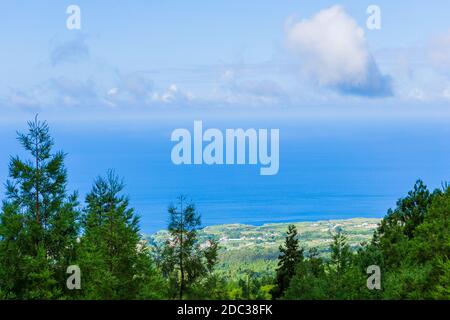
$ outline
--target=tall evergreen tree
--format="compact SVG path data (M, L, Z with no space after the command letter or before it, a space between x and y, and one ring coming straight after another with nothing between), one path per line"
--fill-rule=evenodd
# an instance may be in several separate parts
M409 191L407 197L398 200L396 208L388 210L387 215L383 218L377 231L374 236L374 241L378 248L381 250L387 267L398 267L403 261L405 257L405 251L409 246L408 241L414 238L416 229L423 221L427 212L435 197L439 195L441 191L430 192L422 181L418 180L414 185L413 190Z
M217 253L218 247L216 241L210 240L205 248L201 248L197 236L197 231L201 224L200 217L193 203L188 203L185 197L181 195L178 199L178 206L170 205L168 209L170 220L168 228L170 239L166 241L162 253L162 265L164 274L170 279L171 287L172 297L177 297L181 300L196 282L207 276L208 272L212 272L213 268L217 261Z
M299 262L303 260L303 249L299 249L299 242L297 237L298 235L295 225L289 225L285 242L284 247L280 245L280 255L278 259L278 267L276 271L276 282L274 287L271 292L273 300L282 297L285 291L289 286L291 280L295 273L296 267Z
M413 190L409 191L406 197L399 200L398 199L397 206L394 210L389 210L386 216L382 221L378 232L382 235L388 236L396 230L400 231L405 236L409 239L413 238L416 227L423 222L427 208L431 205L433 198L437 193L430 193L423 181L419 180L414 185Z
M333 236L333 242L330 247L331 251L331 256L330 263L335 270L338 275L342 275L350 265L352 261L352 253L346 235L340 230L335 234Z
M49 133L49 128L47 124L38 120L36 115L35 120L28 123L29 131L25 134L18 133L18 139L23 148L31 155L31 159L22 160L17 156L11 158L9 168L9 178L6 183L6 195L0 216L0 285L4 295L8 298L29 298L40 299L58 298L62 296L66 282L66 269L73 262L79 226L78 222L77 197L76 193L69 195L67 191L67 174L64 164L65 153L61 152L52 153L53 141Z
M92 190L86 197L87 206L83 218L84 235L81 239L80 250L80 266L83 276L83 297L90 299L126 299L149 298L162 298L164 294L164 284L155 269L151 260L148 249L139 232L139 220L133 209L129 207L129 201L127 197L121 194L125 185L111 169L105 178L99 176L95 181ZM155 289L153 293L148 287Z

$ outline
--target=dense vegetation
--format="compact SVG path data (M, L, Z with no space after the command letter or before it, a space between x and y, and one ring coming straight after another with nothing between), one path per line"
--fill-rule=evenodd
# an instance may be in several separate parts
M95 179L91 191L81 204L76 193L70 194L67 190L67 175L64 163L66 155L62 152L52 152L53 143L47 124L36 119L29 126L28 134L19 134L18 140L31 157L28 161L11 156L5 197L0 214L0 299L292 299L450 299L450 189L446 184L442 189L430 192L420 180L405 198L399 200L395 209L389 211L372 236L360 238L360 233L373 231L363 223L361 229L334 227L322 231L312 228L298 232L299 224L289 225L284 242L271 226L262 226L255 230L250 227L236 226L229 227L230 237L244 239L254 244L241 251L239 241L228 241L231 250L224 250L220 246L218 227L201 228L200 216L194 204L189 202L182 195L168 210L169 221L168 230L160 237L144 237L139 230L139 219L124 194L124 182L112 171ZM368 266L378 266L381 273L381 289L368 289ZM81 272L81 286L68 286L73 266L77 266ZM369 239L363 243L355 244L356 239ZM330 242L323 241L324 234L330 238ZM281 244L278 251L272 244ZM324 229L318 222L316 228Z
M395 209L389 211L374 234L371 242L364 245L355 254L351 251L345 235L340 232L335 233L331 250L331 258L327 261L322 260L313 249L306 256L288 236L283 253L280 257L276 285L282 293L282 299L450 299L450 192L448 185L431 193L422 182L418 181L405 198L399 200ZM367 290L367 267L377 265L381 271L381 290ZM294 274L286 272L286 268L291 268L289 261L297 258L299 252L301 257L296 265ZM290 283L286 290L286 282Z

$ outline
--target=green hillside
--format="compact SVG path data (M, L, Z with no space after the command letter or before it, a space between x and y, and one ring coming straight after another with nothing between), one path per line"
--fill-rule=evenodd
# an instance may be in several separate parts
M284 241L288 225L294 224L298 230L300 242L307 252L310 248L316 247L323 257L327 258L330 245L332 241L332 234L340 229L345 232L352 248L356 249L363 242L370 240L376 227L381 219L363 218L353 218L355 219L289 223L274 223L257 226L241 224L232 224L208 226L199 231L199 238L203 244L209 239L217 239L220 245L219 256L219 262L217 269L219 273L236 276L241 275L247 275L249 272L273 276L277 262L277 258L279 254L279 247ZM148 242L157 253L158 248L168 237L168 231L164 230L152 235L144 235Z

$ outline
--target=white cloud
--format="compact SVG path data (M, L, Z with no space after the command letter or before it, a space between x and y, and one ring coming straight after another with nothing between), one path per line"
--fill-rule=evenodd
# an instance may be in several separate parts
M115 88L110 88L112 89L108 90L107 95L109 96L113 96L117 94L118 92L118 88L114 87Z
M156 102L167 103L173 103L188 102L194 98L194 96L190 93L181 91L176 84L171 84L168 89L163 92L157 92L155 91L152 96L152 100Z
M287 23L286 31L288 48L299 58L302 66L308 75L320 85L337 89L343 93L366 96L384 96L392 94L389 78L381 74L369 50L363 29L359 27L353 18L349 16L341 6L334 6L321 11L312 18L295 23L291 21Z

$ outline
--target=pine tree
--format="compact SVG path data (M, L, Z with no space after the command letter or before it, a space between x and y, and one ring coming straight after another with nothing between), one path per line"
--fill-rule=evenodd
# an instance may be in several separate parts
M333 236L333 242L330 246L331 256L328 266L328 272L327 276L329 284L329 294L331 299L344 299L350 293L345 291L349 284L346 277L352 265L352 252L350 246L349 246L347 237L342 230L338 229L336 233Z
M402 263L405 256L405 251L410 246L407 241L414 238L417 227L421 225L424 220L426 214L434 199L441 193L437 190L431 193L422 181L418 180L414 185L413 190L409 191L406 197L398 200L396 208L388 210L387 215L383 218L377 231L374 236L373 242L381 251L387 267L399 267Z
M289 286L291 280L295 273L295 270L298 263L303 260L303 249L299 249L299 242L297 236L298 234L295 225L289 225L285 242L284 247L280 245L280 255L278 259L278 267L276 273L276 281L275 286L272 290L272 298L275 299L282 297L285 291Z
M397 230L397 229L409 239L413 238L416 227L422 223L428 208L431 204L433 199L438 193L430 193L423 181L419 180L414 185L413 190L409 191L407 197L398 200L396 210L389 210L387 216L382 221L378 231L383 235L391 233L392 229Z
M83 297L89 299L125 299L150 298L163 298L164 285L152 263L148 249L139 232L139 218L129 206L129 201L127 197L121 194L125 185L111 169L105 178L99 176L95 181L92 190L86 197L87 206L83 216L84 235L81 239L80 250L80 267L83 275L84 291ZM148 286L158 289L152 293Z
M178 197L178 206L170 205L168 209L170 220L168 230L171 238L165 242L162 254L162 266L164 274L169 278L172 295L172 297L177 297L181 300L196 282L207 276L212 270L217 261L217 254L218 246L216 241L210 240L208 245L202 249L198 241L197 234L198 229L201 225L200 216L197 212L194 203L187 203L185 196Z
M49 133L49 128L47 124L38 120L37 115L34 121L28 123L29 129L27 134L18 133L18 140L25 150L31 154L32 159L23 161L17 156L11 158L9 168L9 178L6 183L6 195L0 216L0 282L1 290L6 297L24 299L28 298L39 299L60 298L65 290L66 278L66 268L75 260L76 239L79 231L77 203L77 194L68 195L67 190L67 174L64 164L65 153L61 152L52 153L53 141Z
M338 275L342 274L350 265L352 261L352 253L346 236L343 232L339 230L333 237L333 242L330 247L331 251L331 258L330 262L333 267Z

